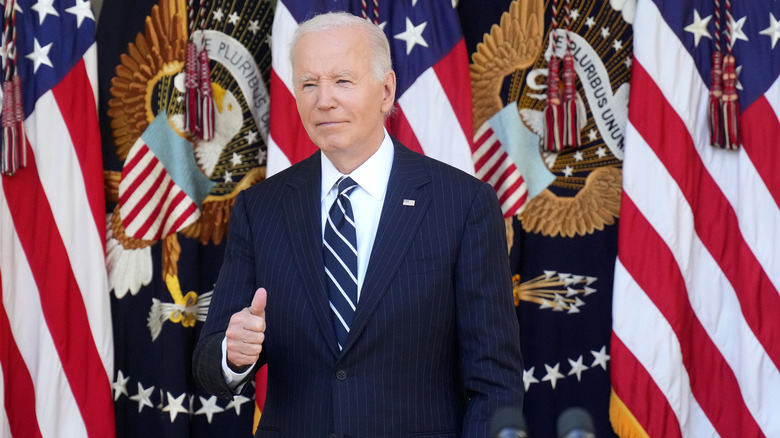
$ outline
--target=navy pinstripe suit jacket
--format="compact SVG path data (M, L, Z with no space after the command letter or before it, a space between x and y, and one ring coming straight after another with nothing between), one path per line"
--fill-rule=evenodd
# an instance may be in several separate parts
M395 155L379 226L352 328L343 351L338 350L327 296L322 251L320 202L321 186L320 152L239 194L233 207L225 258L193 361L195 377L205 390L222 397L232 397L221 372L221 343L231 315L249 305L257 287L267 288L266 336L260 362L268 364L267 398L256 437L269 437L487 437L490 417L502 405L521 406L523 393L518 326L513 304L504 224L496 195L490 186L454 168L411 151L395 141ZM405 199L415 200L414 206L404 206Z

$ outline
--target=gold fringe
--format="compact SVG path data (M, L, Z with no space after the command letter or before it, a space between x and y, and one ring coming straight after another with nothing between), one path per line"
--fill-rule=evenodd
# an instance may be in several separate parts
M612 389L610 400L610 419L614 431L622 438L649 438L648 434L642 427L628 408Z
M178 239L177 233L172 233L164 239L162 247L162 277L165 282L169 276L178 278L178 267L177 265L181 251L181 248Z

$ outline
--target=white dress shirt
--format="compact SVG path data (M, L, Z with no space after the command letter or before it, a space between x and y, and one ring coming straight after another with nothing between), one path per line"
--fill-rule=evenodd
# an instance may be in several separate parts
M352 191L349 196L352 207L356 229L358 265L358 307L359 303L362 287L375 238L388 184L394 156L394 146L388 133L384 129L384 138L377 151L349 175L359 186ZM334 165L324 154L320 154L322 171L321 180L321 235L324 239L325 225L330 208L337 196L336 182L344 175L339 172ZM226 337L222 343L222 368L227 383L235 392L238 387L238 383L251 371L252 367L243 373L236 373L227 366L226 343Z

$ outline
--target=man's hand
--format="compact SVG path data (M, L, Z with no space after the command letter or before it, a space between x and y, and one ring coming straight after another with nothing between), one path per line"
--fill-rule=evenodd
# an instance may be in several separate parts
M235 372L240 373L245 371L257 361L262 350L262 344L264 340L264 332L266 327L265 312L267 293L264 288L258 288L250 306L232 315L226 333L226 349L228 366Z

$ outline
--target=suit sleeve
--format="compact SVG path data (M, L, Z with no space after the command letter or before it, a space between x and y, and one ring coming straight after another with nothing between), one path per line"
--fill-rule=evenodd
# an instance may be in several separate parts
M193 354L193 373L197 382L205 391L222 398L232 398L233 393L226 383L221 364L222 358L221 345L230 319L233 314L250 305L256 286L254 273L255 259L252 240L252 231L247 212L245 192L240 192L231 213L228 238L225 255L209 308L208 314ZM263 364L263 356L255 366L253 372L248 375L247 379L254 378L254 372Z
M456 265L455 286L462 375L468 398L468 405L463 426L463 437L488 437L490 418L497 409L503 406L522 407L523 392L522 377L523 362L520 349L519 326L514 305L503 216L494 189L483 183L474 198L466 222Z

